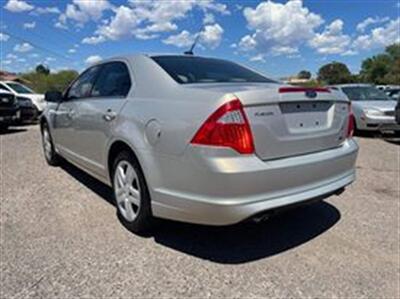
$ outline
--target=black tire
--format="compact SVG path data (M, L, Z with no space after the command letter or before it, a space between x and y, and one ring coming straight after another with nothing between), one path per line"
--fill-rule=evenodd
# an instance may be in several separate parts
M45 122L44 122L41 128L42 138L42 143L43 151L45 158L46 162L51 166L58 166L60 163L61 158L60 157L55 151L50 131L47 123ZM47 131L49 139L50 145L50 150L48 154L46 154L45 143L45 132Z
M146 181L139 163L134 155L128 151L121 151L114 160L112 167L112 173L111 177L114 194L114 198L118 217L122 224L129 230L134 233L144 235L149 232L152 227L154 223L154 219L152 215L151 206L151 200ZM136 217L133 221L129 221L125 219L120 210L116 197L115 176L116 171L118 164L122 161L126 161L130 163L133 167L136 173L139 182L140 188L140 205L138 209Z

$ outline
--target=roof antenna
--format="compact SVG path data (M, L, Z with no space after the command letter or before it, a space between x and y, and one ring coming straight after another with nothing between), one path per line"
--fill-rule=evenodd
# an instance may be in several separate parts
M194 52L193 51L199 40L204 26L203 25L200 29L200 30L197 34L193 43L189 50L184 52L185 55L194 55Z

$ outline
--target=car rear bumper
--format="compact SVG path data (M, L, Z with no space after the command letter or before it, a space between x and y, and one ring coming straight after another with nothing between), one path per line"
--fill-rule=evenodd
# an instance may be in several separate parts
M324 198L352 183L355 178L355 162L358 150L358 146L354 140L348 140L341 147L316 153L264 162L254 156L229 158L221 158L202 160L194 152L194 161L178 161L169 162L170 166L177 163L182 165L175 165L174 172L163 182L164 186L151 189L153 215L159 217L194 223L214 225L227 225L236 223L263 212L295 204L300 204L314 198ZM176 176L175 173L180 171L180 175Z

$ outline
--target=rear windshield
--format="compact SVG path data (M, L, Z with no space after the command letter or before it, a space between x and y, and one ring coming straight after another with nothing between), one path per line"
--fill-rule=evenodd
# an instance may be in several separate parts
M156 62L176 81L181 84L200 83L239 82L269 83L273 83L274 81L246 68L232 62L217 59L187 56L157 56L151 58Z
M351 101L369 101L386 100L390 100L390 99L383 91L371 86L362 86L364 87L358 86L360 87L343 87L342 89L343 91Z

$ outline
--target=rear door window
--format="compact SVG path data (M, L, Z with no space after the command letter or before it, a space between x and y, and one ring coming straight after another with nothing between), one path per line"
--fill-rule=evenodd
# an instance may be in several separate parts
M111 62L103 65L99 75L94 85L91 96L96 97L126 97L128 94L132 85L128 69L125 63L121 62Z

